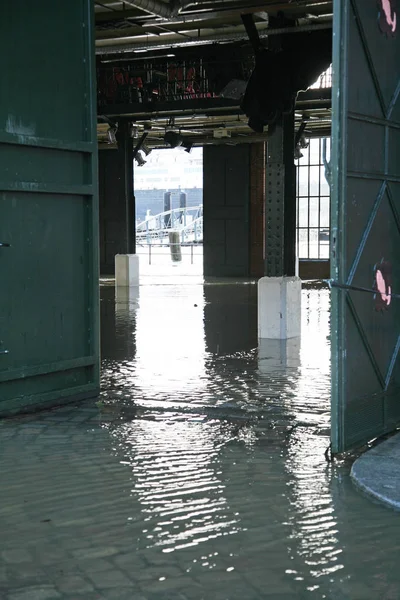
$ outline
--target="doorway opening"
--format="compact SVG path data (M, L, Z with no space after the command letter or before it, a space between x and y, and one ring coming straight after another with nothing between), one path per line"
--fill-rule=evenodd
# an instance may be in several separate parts
M136 204L136 251L140 258L140 267L141 277L165 277L169 279L176 276L195 277L202 277L203 273L203 148L197 147L186 153L183 148L165 149L155 149L148 153L142 165L135 164L134 175L134 184Z

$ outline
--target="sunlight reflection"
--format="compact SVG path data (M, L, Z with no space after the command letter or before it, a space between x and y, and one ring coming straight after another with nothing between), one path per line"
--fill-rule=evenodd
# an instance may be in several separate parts
M230 510L224 493L225 487L218 470L218 453L225 439L221 434L219 422L215 421L205 423L200 414L190 419L176 414L168 417L155 415L118 426L112 434L118 439L119 452L124 454L123 464L129 464L132 469L133 493L141 503L144 520L143 538L147 547L159 546L166 552L198 545L203 542L226 535L230 535L240 530L239 517Z
M170 389L176 393L179 387L186 402L191 399L186 396L195 386L197 392L207 386L205 371L205 346L203 316L204 303L202 286L182 286L167 289L163 288L163 299L161 308L159 294L142 293L136 328L137 351L134 378L136 383L149 398L153 397L155 388L166 392ZM190 345L187 338L190 334ZM148 292L150 288L142 288Z
M292 530L290 538L290 553L300 558L303 565L302 572L297 571L297 575L316 578L316 585L320 577L326 577L343 568L340 558L342 551L338 538L338 528L330 486L331 478L330 472L326 472L325 476L316 478L314 473L322 471L325 462L324 453L329 443L328 429L320 434L306 426L297 427L290 441L286 463L286 470L291 481L291 503L289 520ZM330 366L329 345L329 312L330 296L328 290L305 290L302 295L303 311L301 350L301 368L303 375L296 381L296 396L305 399L311 408L309 418L303 414L306 424L315 420L321 426L321 416L325 417L326 426L329 422L329 407L326 391L329 387ZM318 585L312 586L312 591L318 589ZM323 413L318 418L318 412Z

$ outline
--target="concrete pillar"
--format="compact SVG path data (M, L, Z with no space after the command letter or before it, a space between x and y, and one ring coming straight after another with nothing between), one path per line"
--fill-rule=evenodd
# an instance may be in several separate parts
M277 371L284 372L290 369L296 368L300 366L300 337L296 337L288 339L262 339L259 341L258 354L258 366L259 370L262 375L269 375Z
M260 340L265 339L282 340L299 337L301 332L301 280L297 277L296 262L296 176L294 161L294 114L282 116L269 139L267 149L265 218L265 276L258 281L258 336Z
M301 280L297 277L264 277L259 280L258 285L258 339L271 339L280 340L298 337L301 332Z
M139 256L135 254L119 254L115 256L115 268L116 286L123 287L135 287L139 285Z

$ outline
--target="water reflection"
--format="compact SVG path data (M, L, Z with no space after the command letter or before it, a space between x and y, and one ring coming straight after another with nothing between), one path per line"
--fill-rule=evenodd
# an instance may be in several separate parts
M253 284L219 283L215 284L205 284L204 289L205 306L204 311L204 326L207 352L217 355L223 355L247 352L257 347L257 315L256 311L257 291L257 286Z
M115 299L112 286L101 289L103 384L102 400L0 423L0 461L3 501L0 511L0 598L35 598L40 584L51 597L83 597L70 586L85 587L84 597L122 598L244 600L290 600L305 599L354 600L397 599L400 580L397 563L400 546L400 522L397 515L363 498L349 483L349 463L325 464L324 452L329 442L329 293L325 290L303 290L303 329L300 346L297 340L256 345L256 286L186 285L141 286L138 299Z
M287 340L277 340L263 339L259 340L258 355L258 367L260 375L267 377L279 370L288 376L291 369L297 370L300 366L300 350L301 338L292 338Z
M205 385L204 376L205 347L203 318L204 300L201 285L173 286L163 285L162 290L162 301L160 305L160 289L156 286L145 286L140 288L140 293L135 297L135 301L126 302L120 301L115 303L115 342L109 345L121 348L124 358L117 361L109 360L103 361L103 373L102 377L104 397L112 402L117 398L119 403L125 399L127 404L137 403L141 405L162 408L172 403L176 406L185 405L201 393ZM103 342L106 347L111 341L107 337Z
M165 416L148 412L139 420L124 424L114 429L112 435L116 438L119 450L124 456L122 463L130 466L133 474L131 492L139 501L142 507L144 529L143 534L147 547L161 547L164 553L186 549L222 536L230 535L240 530L240 520L238 514L232 514L225 496L225 485L220 477L218 455L221 447L226 441L218 421L207 421L203 415L194 415L189 418L176 414Z
M291 408L298 424L289 442L285 464L290 490L290 503L288 519L291 529L289 548L290 558L295 561L296 568L286 570L296 581L308 580L307 592L315 592L320 589L322 577L329 579L332 574L344 568L341 559L342 548L338 539L337 519L330 489L331 471L325 462L324 453L329 442L329 397L326 392L329 387L329 290L304 290L302 295L303 313L301 348L301 368L293 385L294 394ZM313 424L317 428L309 428Z
M134 384L141 388L147 406L151 400L165 400L170 391L174 402L191 402L190 394L192 390L200 395L205 386L204 375L205 347L203 318L204 304L202 286L163 286L162 304L158 293L150 288L145 288L140 304L136 327L136 335L138 350L133 370Z

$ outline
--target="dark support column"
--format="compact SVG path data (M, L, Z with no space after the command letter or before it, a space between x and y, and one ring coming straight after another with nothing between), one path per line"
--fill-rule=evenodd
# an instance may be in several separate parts
M179 203L179 207L182 209L186 209L187 205L187 195L185 192L181 192L180 194Z
M100 232L100 267L102 275L113 275L115 271L115 255L120 254L136 254L136 218L133 176L133 142L129 130L129 123L120 121L117 134L118 149L99 150L99 210Z
M184 217L187 206L187 195L185 192L181 192L179 198L179 208L181 209L179 213L179 220L180 222L185 224L186 226L186 220Z
M102 275L113 275L115 270L114 266L116 254L124 254L126 250L125 203L124 183L121 172L120 157L116 149L99 150L99 210L100 232L100 271Z
M204 277L249 277L249 194L250 152L249 143L235 146L205 146L203 152L203 198L204 230L203 235Z
M266 186L265 221L265 237L266 241L265 256L265 275L270 277L289 276L295 276L296 202L296 172L294 162L294 113L288 115L284 115L278 122L267 143Z
M171 192L165 192L164 195L164 206L163 210L165 213L171 211L172 206L171 201ZM164 227L167 228L171 223L171 215L165 215L164 218Z
M124 190L125 214L126 242L126 254L136 254L136 223L134 190L133 157L133 141L130 135L130 124L126 121L120 121L118 125L117 137L119 158L121 173L123 178Z
M296 202L296 168L294 160L295 125L294 112L284 117L285 121L284 127L285 131L284 159L285 169L285 177L284 236L284 274L288 276L295 276L296 272L296 213L297 209Z
M265 219L264 215L265 201L265 173L266 167L265 144L264 142L252 144L250 150L250 205L249 210L250 234L250 276L258 278L263 277L264 273L264 265Z

